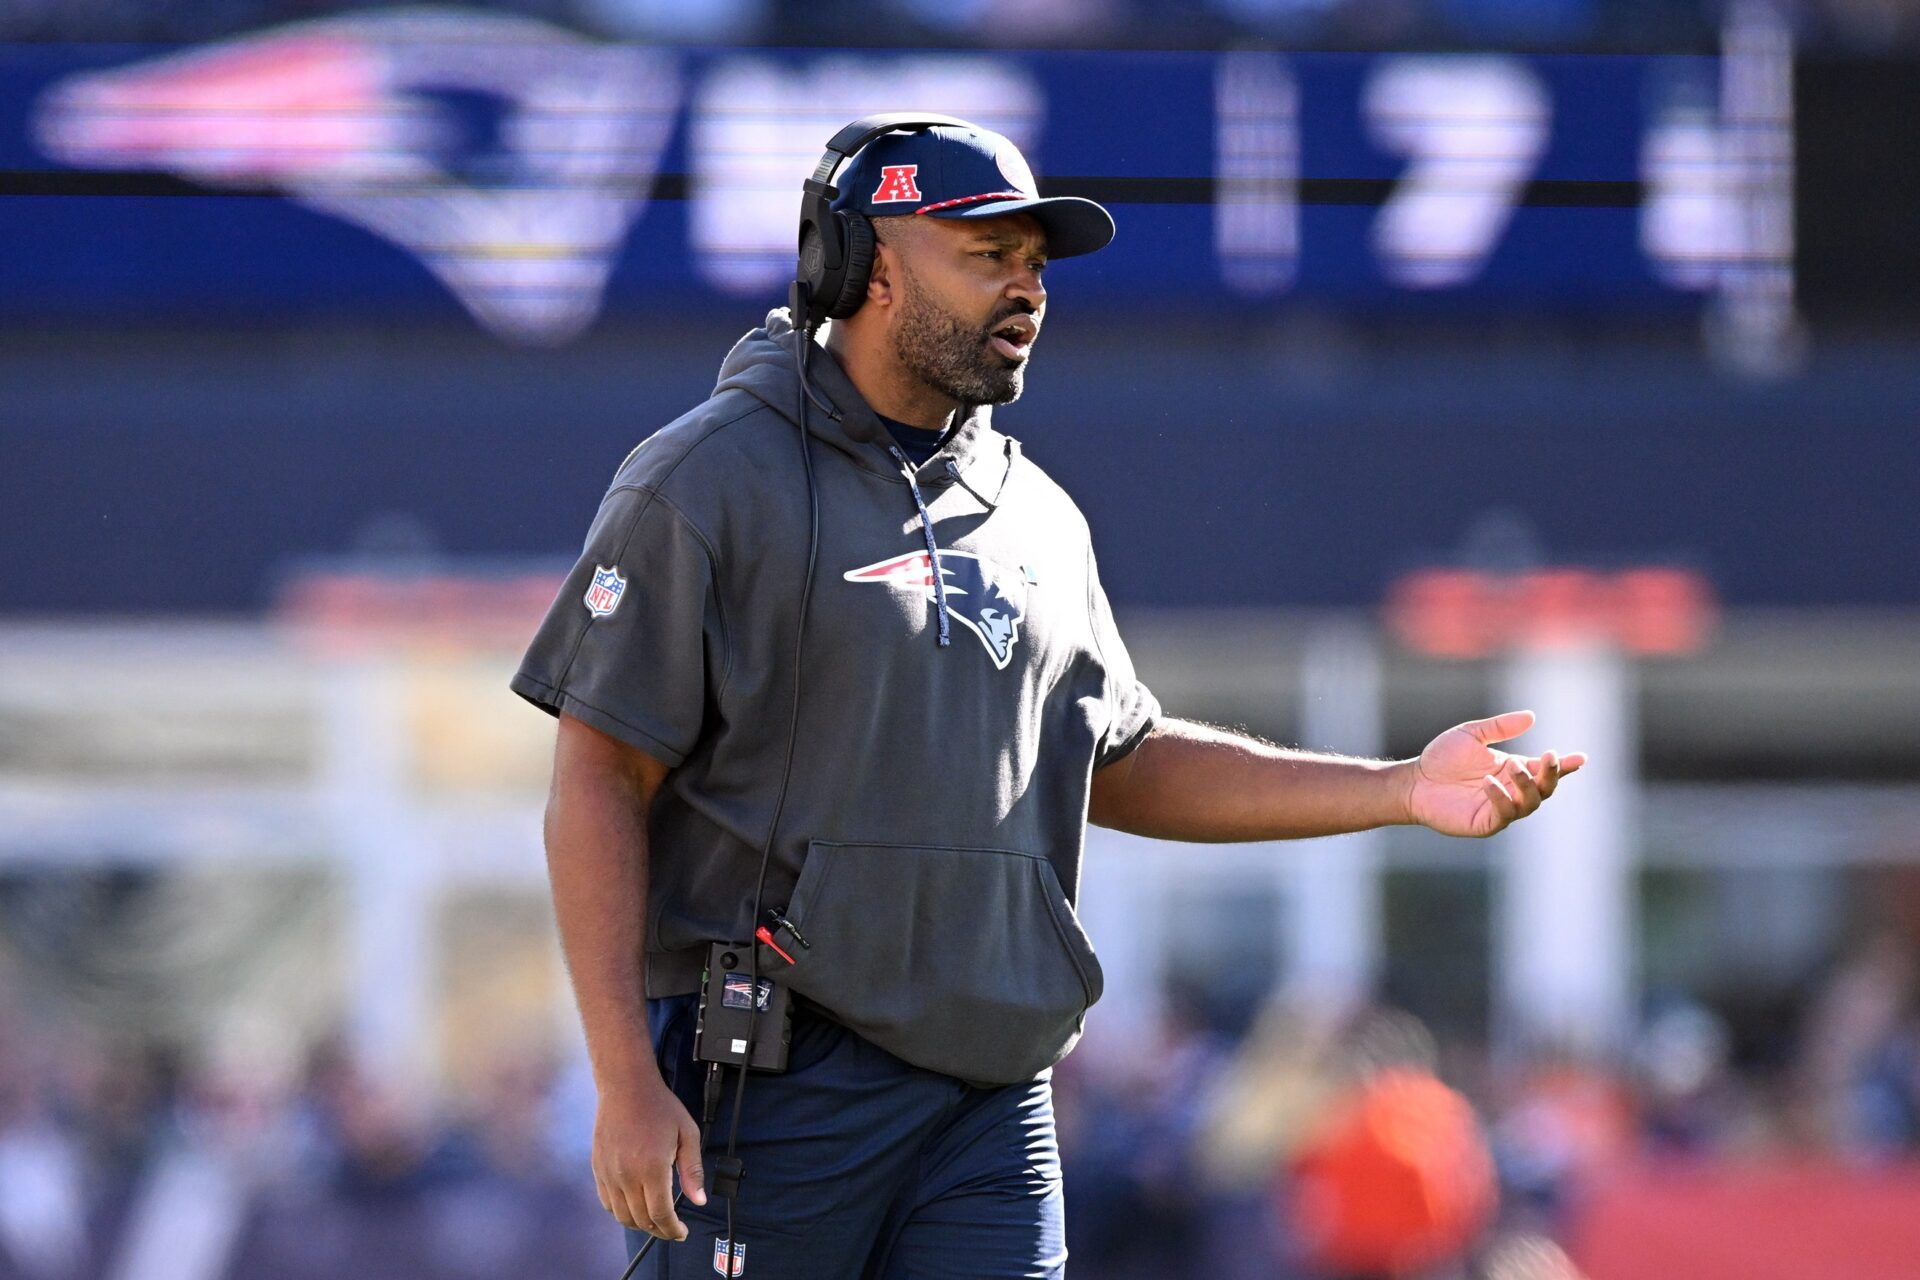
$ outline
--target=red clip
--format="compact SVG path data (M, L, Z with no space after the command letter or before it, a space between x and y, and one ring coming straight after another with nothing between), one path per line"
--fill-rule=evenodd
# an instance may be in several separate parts
M775 942L773 936L767 926L762 925L756 931L755 938L772 949L790 965L796 964L793 958Z

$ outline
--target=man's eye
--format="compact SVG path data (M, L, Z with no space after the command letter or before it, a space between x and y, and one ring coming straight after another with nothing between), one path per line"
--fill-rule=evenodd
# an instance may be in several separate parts
M998 260L1004 256L1004 251L998 250L976 251L976 256ZM1045 260L1030 260L1029 264L1037 274L1043 272L1048 264Z

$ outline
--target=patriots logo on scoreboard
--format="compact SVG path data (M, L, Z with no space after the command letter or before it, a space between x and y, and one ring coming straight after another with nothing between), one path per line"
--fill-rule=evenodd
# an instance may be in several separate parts
M884 166L881 179L870 199L870 203L899 202L917 202L924 199L916 183L918 164Z
M302 205L356 225L416 255L483 326L511 341L554 345L576 336L595 318L628 230L644 212L683 97L677 57L668 51L597 42L536 18L419 6L308 20L114 67L78 72L52 85L38 101L34 124L44 150L71 167L168 171L213 189L278 190Z
M1011 574L993 562L967 552L942 550L939 556L949 616L976 633L998 669L1004 670L1010 663L1020 624L1025 618L1027 576ZM924 551L904 554L848 571L842 576L849 582L876 583L911 590L930 601L936 599L930 556Z
M584 596L584 602L592 615L596 617L610 616L619 605L627 584L617 567L611 568L596 565L593 579Z
M716 1273L724 1277L737 1278L744 1274L745 1242L732 1242L729 1255L729 1241L723 1237L716 1237L714 1244L713 1261L713 1268Z

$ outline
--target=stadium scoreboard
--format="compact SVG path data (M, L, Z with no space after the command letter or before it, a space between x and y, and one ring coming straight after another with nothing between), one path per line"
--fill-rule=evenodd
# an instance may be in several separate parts
M790 270L799 179L834 128L881 105L931 104L1006 133L1033 159L1045 192L1088 195L1114 206L1121 230L1110 250L1073 264L1060 285L1079 303L1257 312L1298 300L1357 311L1438 308L1680 312L1760 271L1791 271L1792 127L1789 54L1760 38L1717 55L1539 56L1500 53L1032 52L673 50L592 41L531 19L417 10L359 14L288 26L206 46L0 46L0 231L38 251L10 264L0 315L85 317L136 308L147 314L440 313L457 306L507 339L563 342L605 312L736 308L742 298L776 299Z

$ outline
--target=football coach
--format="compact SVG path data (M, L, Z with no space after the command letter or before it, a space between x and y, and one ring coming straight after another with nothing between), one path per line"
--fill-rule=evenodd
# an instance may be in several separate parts
M857 121L835 137L803 196L799 277L789 299L725 355L712 396L635 447L606 489L579 558L511 684L559 720L544 835L557 922L599 1093L591 1162L602 1203L639 1244L660 1240L638 1274L806 1280L992 1280L1065 1275L1063 1199L1049 1079L1102 991L1101 966L1076 914L1085 824L1186 842L1270 841L1416 823L1453 836L1486 837L1533 812L1584 757L1498 750L1533 722L1520 710L1447 728L1415 758L1388 762L1310 753L1165 714L1135 672L1111 614L1081 510L992 418L1017 400L1047 325L1051 263L1101 249L1115 233L1108 211L1084 198L1041 198L1025 160L1004 136L944 116ZM714 1030L744 1015L743 1036Z

